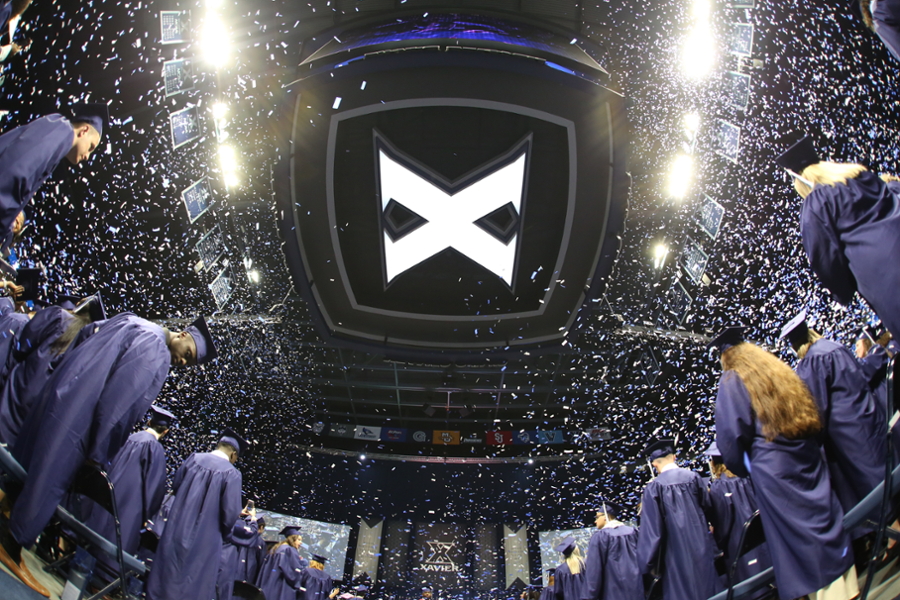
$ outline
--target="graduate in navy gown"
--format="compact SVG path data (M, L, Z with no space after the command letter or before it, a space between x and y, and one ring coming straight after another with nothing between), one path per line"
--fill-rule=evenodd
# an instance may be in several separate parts
M548 578L548 582L547 586L542 589L539 600L554 600L555 575L556 569L555 567L546 570Z
M202 600L212 599L215 594L219 563L224 539L231 531L241 512L241 473L234 466L240 455L246 455L250 444L231 429L225 429L214 452L191 454L176 472L173 484L173 501L146 584L147 600L181 600L187 598Z
M563 554L564 560L561 564L557 566L555 574L554 595L555 600L583 600L585 592L585 574L584 561L580 550L577 545L574 537L569 536L556 546L555 550Z
M598 530L592 534L585 560L585 593L582 600L644 600L644 587L637 556L638 530L617 520L621 508L613 504L604 503L596 514L595 524Z
M301 566L299 558L299 550L302 540L299 526L285 526L280 533L286 539L273 547L266 557L261 567L257 580L257 586L265 595L266 600L296 600L301 588L301 582L305 569Z
M313 554L311 558L309 566L303 570L301 578L301 587L305 590L298 595L298 600L321 600L332 599L337 596L339 589L334 587L332 578L324 571L324 566L328 559L322 555ZM265 565L261 571L265 569Z
M900 331L900 270L900 261L885 258L900 256L900 200L878 176L859 165L821 162L809 136L803 138L778 157L777 162L794 176L794 187L803 198L800 217L800 227L803 244L813 269L823 283L843 305L849 305L857 290L878 315L889 331Z
M106 104L82 104L73 108L74 117L70 120L59 114L47 115L0 135L0 232L9 230L14 220L64 157L74 166L87 159L100 143L104 124L109 121L108 108Z
M35 315L22 331L8 362L11 367L6 383L0 390L0 442L5 443L10 447L14 447L21 427L41 393L54 368L59 362L82 328L89 323L107 318L99 294L87 299L78 306L68 310L63 306L57 305L44 308Z
M705 600L719 591L719 580L714 564L717 553L709 528L707 515L711 508L707 489L698 473L678 467L675 461L674 440L660 440L649 445L643 452L659 475L646 486L643 493L638 544L638 555L641 572L646 574L656 570L661 577L664 600Z
M10 356L15 347L17 338L29 321L28 315L16 312L15 304L12 299L5 297L0 297L0 385L8 379L9 369L7 365Z
M827 589L838 597L849 600L858 592L850 536L842 528L843 510L831 487L828 470L817 438L822 427L817 406L800 378L785 364L758 346L743 341L743 327L729 327L710 344L720 349L723 373L720 379L716 403L716 444L728 469L740 477L752 477L780 599L789 600Z
M234 543L233 550L235 554L234 565L234 580L247 582L253 584L257 581L260 568L267 554L266 549L266 543L262 536L265 526L265 520L262 516L256 517L247 516L243 519L252 532L245 543ZM304 569L308 564L304 564L301 558L301 563Z
M737 476L726 467L715 442L705 451L709 458L712 475L709 488L712 509L710 515L710 521L717 546L723 551L725 563L730 570L738 555L743 526L759 508L751 479ZM772 566L767 544L763 543L742 555L735 570L734 583L743 581L763 571ZM769 590L763 589L754 597L759 598L768 594Z
M868 379L851 351L844 346L823 337L806 324L806 312L804 310L783 327L780 338L787 338L800 359L795 369L797 374L806 385L818 406L823 425L824 445L832 486L845 512L851 509L884 479L885 471L887 425L885 411L879 408Z
M174 420L174 416L170 411L154 405L146 429L131 435L123 448L118 452L109 469L108 474L115 490L123 552L136 555L139 547L141 530L147 521L159 511L166 491L166 455L161 440L168 432ZM86 525L115 544L115 526L111 513L94 505L85 519ZM103 552L97 557L115 573L119 566Z
M36 584L38 590L47 591L34 581L21 559L21 548L31 546L50 519L83 464L89 460L101 465L109 465L126 441L134 426L146 413L162 386L170 365L184 365L204 362L216 356L212 338L202 316L184 331L176 334L130 313L123 313L105 321L99 331L88 337L82 336L84 328L44 387L38 402L23 425L13 453L29 474L15 502L8 528L0 522L0 560L28 585Z
M863 21L879 38L896 60L900 61L900 0L859 0Z

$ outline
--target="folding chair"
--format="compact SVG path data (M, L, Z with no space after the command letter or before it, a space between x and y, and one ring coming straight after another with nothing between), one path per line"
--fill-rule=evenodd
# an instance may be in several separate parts
M265 600L265 594L260 589L249 583L244 581L235 581L232 597L236 600Z
M747 520L743 525L737 554L729 569L728 574L729 590L728 588L727 600L732 600L734 595L735 575L739 562L744 554L762 544L765 540L760 513L757 509Z

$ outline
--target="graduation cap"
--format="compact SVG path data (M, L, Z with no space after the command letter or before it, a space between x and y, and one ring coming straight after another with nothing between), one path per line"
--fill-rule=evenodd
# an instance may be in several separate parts
M790 344L795 348L800 346L807 342L809 338L809 330L806 321L807 312L804 309L782 327L779 337L779 339L783 339L787 338Z
M329 559L325 557L318 554L312 554L311 557L312 560L318 562L322 564L326 563Z
M721 353L729 348L738 344L744 341L743 335L746 330L746 327L738 325L724 328L707 346L707 348L715 347Z
M264 528L266 522L264 517L259 515L256 519L256 526L259 528Z
M219 356L204 316L201 316L184 329L186 332L190 333L195 343L197 352L196 359L196 364L203 364Z
M555 566L554 568L550 568L546 569L546 572L551 576L555 575L556 570Z
M649 444L643 451L643 453L647 459L651 462L658 459L675 453L675 442L671 439L660 439Z
M364 593L368 591L368 587L364 585L359 585L354 588L355 590L356 591L360 593Z
M559 543L554 549L558 552L562 553L566 555L572 552L576 546L576 542L574 536L568 536Z
M604 513L607 517L608 520L616 520L622 511L621 507L617 504L610 502L603 502L599 508L598 506L597 512Z
M40 285L40 280L43 274L43 270L39 268L23 268L18 270L16 278L16 284L24 288L23 293L18 296L16 300L23 301L36 301Z
M174 414L169 411L154 404L150 408L151 412L150 421L149 419L151 425L159 425L168 428L175 420Z
M219 443L225 443L230 445L238 450L239 455L243 456L249 450L250 446L249 442L238 434L231 428L226 428L222 433L219 439Z
M787 149L776 158L776 163L790 172L793 176L798 177L802 170L811 165L819 163L821 160L816 150L812 140L808 135L803 135L799 140L790 145Z
M57 297L57 305L66 310L73 311L77 305L81 301L81 297L65 294Z
M107 104L103 103L85 103L72 106L73 122L82 122L90 124L98 133L102 137L104 125L109 123L109 109Z
M300 535L301 527L298 525L288 525L281 530L279 534L285 537L296 535Z
M15 303L11 298L7 297L0 297L0 316L4 316L11 313L15 311Z
M718 448L715 439L705 451L704 454L710 457L715 458L721 458L721 454Z
M870 325L865 327L860 330L856 337L856 341L867 339L874 343L884 334L886 330L883 325L879 324L880 325Z
M91 322L95 322L105 320L107 316L102 299L101 294L98 292L93 295L86 298L72 310L74 314L81 314L86 311L89 314Z
M431 587L427 586L423 586L422 588L422 592L424 593L429 592L429 593L433 591Z

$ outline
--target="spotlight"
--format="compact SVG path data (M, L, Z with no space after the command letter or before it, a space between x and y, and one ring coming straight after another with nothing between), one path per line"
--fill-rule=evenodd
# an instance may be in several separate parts
M529 458L527 462L530 465L532 465L534 462L533 458Z
M260 275L258 270L253 269L247 272L249 281L254 284L258 284L260 280Z
M660 269L664 266L669 250L666 244L660 242L655 246L654 251L654 266L656 269Z
M686 113L683 118L683 124L684 130L688 138L692 140L699 130L701 119L699 114L695 112Z
M701 80L711 73L716 61L716 48L712 33L708 23L697 23L685 39L682 54L682 71L690 80Z
M360 453L359 458L361 461L365 461L366 460L366 456L365 454L361 454Z
M668 187L668 191L670 196L676 199L683 199L687 194L692 182L693 172L693 159L688 155L679 155L673 162L669 176Z
M216 68L222 68L228 63L230 56L230 42L227 29L223 21L217 15L208 15L202 28L199 41L201 53L205 61Z
M218 120L222 120L227 116L228 112L228 106L225 102L218 101L213 104L211 108L214 119Z

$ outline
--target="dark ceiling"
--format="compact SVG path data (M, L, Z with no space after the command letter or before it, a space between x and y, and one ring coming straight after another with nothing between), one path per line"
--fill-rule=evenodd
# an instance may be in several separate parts
M755 339L774 344L776 327L805 305L836 338L845 339L869 314L862 304L838 311L809 270L796 233L799 204L771 161L779 139L793 129L811 129L827 156L861 161L878 170L896 170L897 69L843 1L763 3L752 11L714 3L713 24L721 49L717 70L697 84L679 73L680 47L692 19L688 2L463 1L447 2L376 0L223 2L232 30L233 64L218 74L195 61L195 90L166 98L160 76L163 61L194 54L189 46L159 46L159 10L188 9L201 16L202 3L153 0L149 2L35 3L26 14L26 29L36 42L24 60L13 60L0 93L5 129L84 97L109 100L115 121L105 146L86 167L68 170L36 196L21 257L47 266L51 289L102 290L109 306L180 325L197 312L214 313L214 333L223 349L218 364L190 372L174 372L159 399L182 419L169 444L173 464L209 441L209 434L231 423L257 442L257 454L245 471L246 493L273 500L278 477L312 476L301 457L320 448L420 457L586 457L616 471L639 469L638 451L652 435L678 435L687 457L696 458L710 438L717 367L702 347L707 336L727 322L747 322ZM363 21L402 17L439 9L488 12L544 26L571 37L611 74L609 86L626 97L631 141L628 169L633 181L621 249L605 294L580 313L563 345L495 358L417 362L327 344L316 328L315 317L286 269L272 183L286 84L297 79L299 63L324 42ZM326 435L331 424L471 431L564 430L565 445L452 445L376 442ZM681 126L685 112L701 114L695 182L684 202L675 202L664 192L670 162L689 147ZM230 102L229 139L239 149L241 186L225 194L208 109L215 98ZM193 104L200 108L204 135L174 151L169 143L168 114ZM179 191L208 174L216 196L212 210L190 224ZM213 269L196 271L196 241L217 225L224 233L227 251ZM754 24L753 66L725 50L732 21ZM732 106L724 84L727 70L751 73L750 104L743 111ZM715 240L702 232L696 217L707 196L725 208L721 230ZM281 489L278 502L286 512L318 495L334 495L334 479L305 486L299 500ZM719 119L741 128L738 160L725 159L718 142ZM235 292L223 306L217 306L208 287L223 269ZM695 245L708 256L703 279L692 280L683 264ZM372 511L377 497L336 503L330 518L347 519L346 511ZM630 496L643 480L619 477L609 495ZM661 269L654 268L652 251L657 242L666 242L671 250ZM610 430L608 440L590 440L581 433L596 426ZM259 283L249 281L248 269L260 272Z

